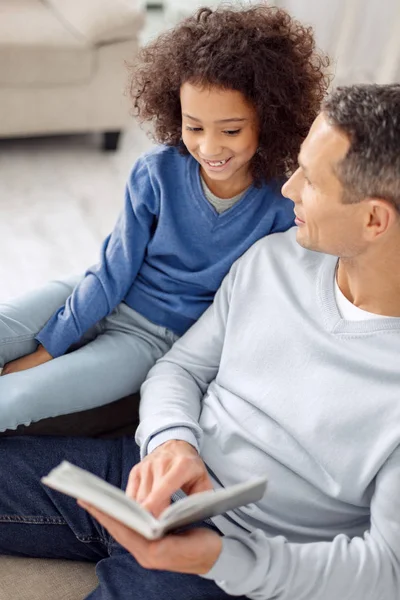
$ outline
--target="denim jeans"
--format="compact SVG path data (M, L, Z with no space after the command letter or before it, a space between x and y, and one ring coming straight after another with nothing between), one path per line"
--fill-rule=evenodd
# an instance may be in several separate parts
M86 512L78 506L75 500L41 484L39 480L62 460L67 460L91 471L116 486L125 489L131 468L139 461L139 450L132 437L107 440L83 438L15 437L0 439L0 553L21 556L74 559L97 562L96 571L100 585L87 597L91 600L199 600L207 599L222 600L230 597L213 582L198 576L161 571L146 570L139 565L131 554L113 540L106 530Z
M78 412L101 406L138 391L148 372L155 362L168 351L178 336L166 328L154 324L122 302L110 314L88 330L71 352L34 368L0 377L0 431L15 429L19 424L27 425L45 418ZM53 281L39 289L7 303L0 304L0 367L11 361L34 351L38 344L35 337L55 311L63 305L80 278L71 277L62 281Z

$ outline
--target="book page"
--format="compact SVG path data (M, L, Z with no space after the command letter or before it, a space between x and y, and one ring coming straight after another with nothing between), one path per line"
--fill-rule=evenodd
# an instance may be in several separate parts
M207 491L191 495L184 499L179 500L163 511L159 519L160 523L163 527L163 533L167 532L182 526L206 519L210 517L223 514L230 510L258 501L264 496L267 484L267 479L263 477L261 478L255 478L247 482L216 490Z

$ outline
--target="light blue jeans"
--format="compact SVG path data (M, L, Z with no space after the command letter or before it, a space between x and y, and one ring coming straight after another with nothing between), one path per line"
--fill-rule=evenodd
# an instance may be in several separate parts
M68 353L35 368L0 377L0 431L14 429L21 424L26 425L42 419L85 410L112 402L127 395L138 391L148 372L155 362L168 351L178 336L164 327L157 326L122 302L113 312L90 329L75 347ZM47 321L59 307L63 305L80 278L72 277L62 281L54 281L41 288L9 303L0 304L0 368L12 360L33 352L39 343L34 338Z

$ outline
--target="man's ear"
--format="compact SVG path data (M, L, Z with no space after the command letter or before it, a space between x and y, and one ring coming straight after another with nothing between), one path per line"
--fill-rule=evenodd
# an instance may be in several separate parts
M397 223L399 219L399 214L394 205L389 201L378 198L368 198L364 200L366 209L365 218L365 233L368 240L373 241L385 234L391 229L393 225Z

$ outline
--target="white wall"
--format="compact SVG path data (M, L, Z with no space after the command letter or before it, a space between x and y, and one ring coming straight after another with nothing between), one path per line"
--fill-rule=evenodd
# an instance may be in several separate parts
M276 0L275 4L288 10L301 21L313 25L319 47L330 54L334 60L336 76L335 84L358 82L370 83L375 82L380 83L400 81L400 0Z
M335 74L334 85L362 82L373 82L382 83L400 81L400 0L275 0L270 3L286 9L301 21L314 27L318 46L332 57ZM197 7L206 5L217 6L220 2L216 0L164 0L168 22L172 23L195 11ZM257 3L257 0L247 0L248 4ZM241 5L247 2L242 0Z

